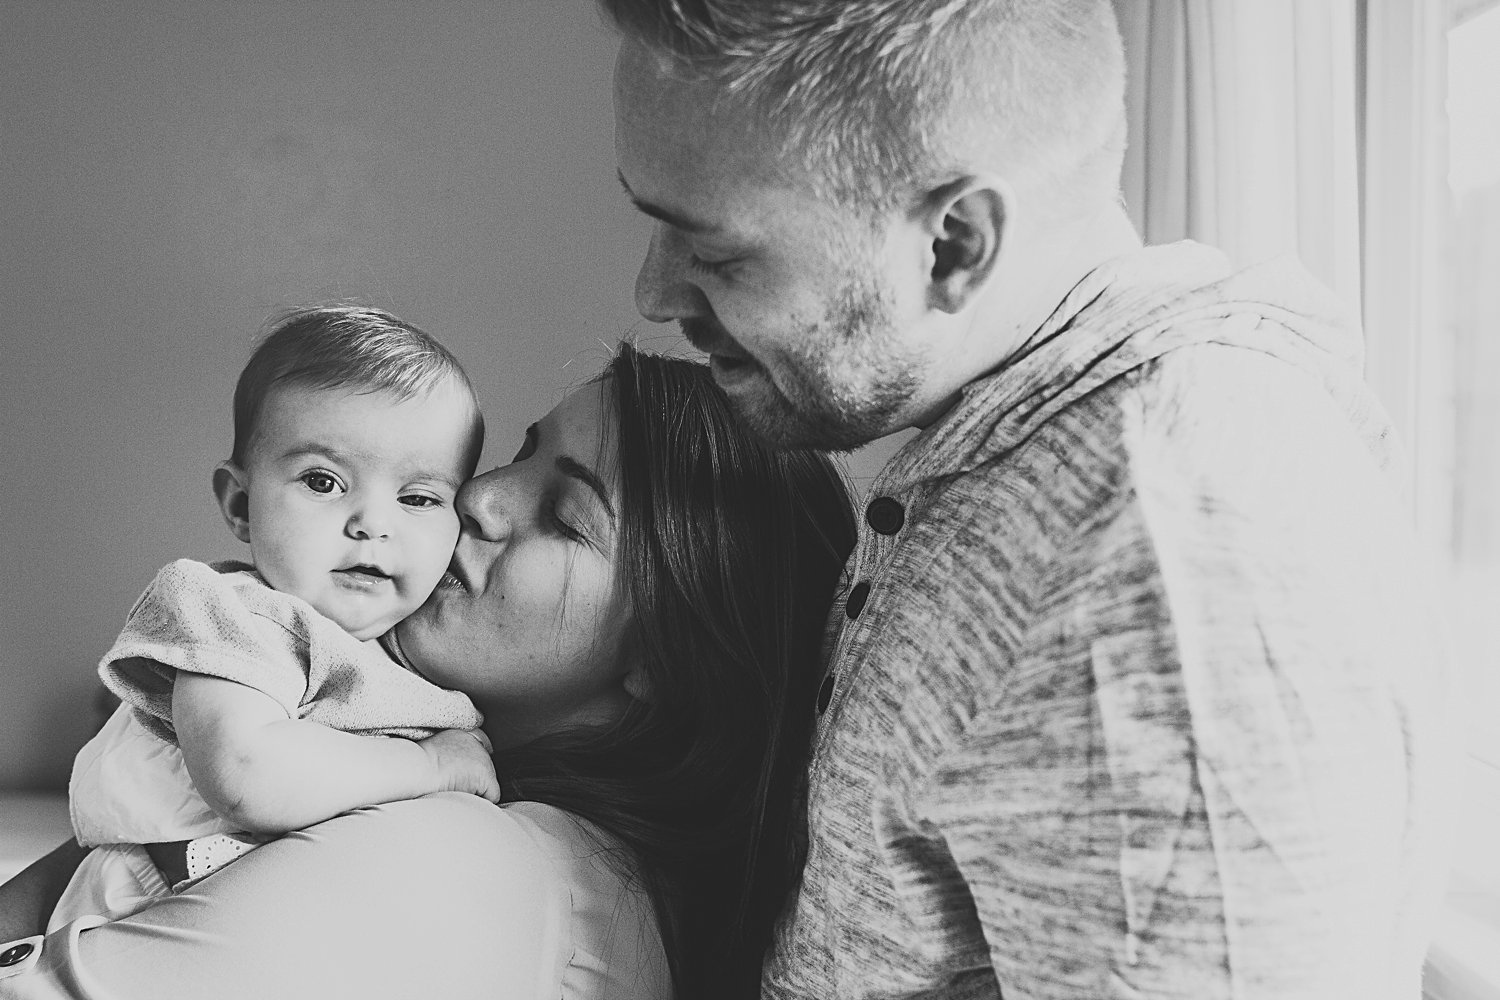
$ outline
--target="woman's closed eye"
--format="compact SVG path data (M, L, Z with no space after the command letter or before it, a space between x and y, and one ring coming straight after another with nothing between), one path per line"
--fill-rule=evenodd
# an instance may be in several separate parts
M298 477L298 481L310 492L320 496L332 496L341 494L348 490L340 479L332 473L321 469L312 469L301 473Z
M561 515L557 501L549 499L544 504L543 515L544 523L564 537L573 542L584 542L588 540L582 531L577 528Z

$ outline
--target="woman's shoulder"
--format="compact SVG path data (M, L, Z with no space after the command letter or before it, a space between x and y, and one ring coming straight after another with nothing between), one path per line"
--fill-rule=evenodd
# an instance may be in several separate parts
M562 970L562 996L569 998L599 996L668 999L671 994L665 956L653 904L639 877L638 863L630 852L593 824L559 808L537 802L515 802L498 809L525 831L539 850L546 855L559 883L569 892L574 953Z
M7 981L6 997L95 997L78 983L109 983L111 995L193 1000L208 991L221 999L440 996L457 1000L502 997L579 1000L619 997L662 1000L670 996L654 919L646 897L631 886L630 868L613 865L607 838L562 811L533 804L500 808L474 796L449 793L359 809L267 843L195 885L122 920L79 933L76 925L50 935L36 970L19 980Z
M380 836L426 845L423 854L465 858L472 869L469 885L486 908L500 907L507 938L530 938L534 953L553 953L559 995L565 998L634 997L665 1000L671 993L659 930L651 899L639 880L636 862L629 852L593 824L559 808L536 802L511 802L499 808L475 796L447 793L373 807L391 828Z

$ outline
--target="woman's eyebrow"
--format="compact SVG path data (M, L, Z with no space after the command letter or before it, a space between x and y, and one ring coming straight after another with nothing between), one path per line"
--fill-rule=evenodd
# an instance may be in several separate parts
M587 485L597 496L603 505L612 522L616 520L616 515L606 487L602 480L590 469L571 457L564 455L556 458L554 464L558 471Z

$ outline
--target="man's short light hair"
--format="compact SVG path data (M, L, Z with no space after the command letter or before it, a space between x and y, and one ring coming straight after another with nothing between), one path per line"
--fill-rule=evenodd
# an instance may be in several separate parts
M1021 192L1046 204L1071 199L1115 198L1124 146L1124 58L1118 30L1109 0L599 0L607 17L624 33L666 60L678 75L715 84L724 99L750 109L770 126L784 153L805 168L822 194L847 204L882 209L976 170L996 171Z

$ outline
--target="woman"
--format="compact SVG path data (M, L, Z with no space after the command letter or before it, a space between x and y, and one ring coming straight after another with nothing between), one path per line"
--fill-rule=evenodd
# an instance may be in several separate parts
M33 969L0 982L0 997L406 996L722 997L757 994L759 964L776 914L798 873L797 798L816 689L822 624L855 532L841 477L821 455L770 450L737 426L703 365L639 353L625 345L598 379L574 393L531 429L512 464L471 480L458 497L463 529L450 576L396 635L401 655L427 678L469 694L484 714L510 805L498 811L477 797L446 795L361 810L271 843L181 894L128 919L82 932L77 924L48 938Z

